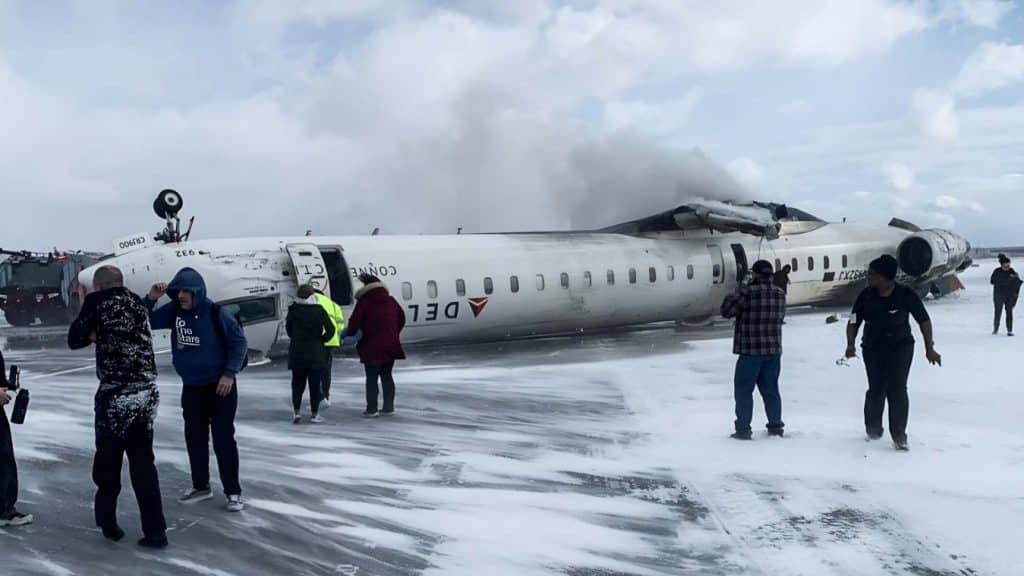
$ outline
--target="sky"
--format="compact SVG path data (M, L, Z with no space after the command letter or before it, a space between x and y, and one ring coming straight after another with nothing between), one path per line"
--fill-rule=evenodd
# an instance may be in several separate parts
M378 226L385 235L601 227L668 209L690 198L741 198L785 202L824 218L883 223L896 216L927 226L953 228L979 245L1024 243L1017 212L1024 211L1024 4L997 0L719 0L492 0L400 0L196 2L43 2L0 1L0 208L0 247L108 250L114 238L161 228L150 206L157 192L172 187L185 195L185 214L197 217L194 237L368 233Z

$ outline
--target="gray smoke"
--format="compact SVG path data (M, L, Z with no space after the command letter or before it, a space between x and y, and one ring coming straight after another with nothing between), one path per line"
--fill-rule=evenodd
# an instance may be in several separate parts
M368 215L367 230L380 225L386 233L431 232L450 233L461 227L468 232L487 231L558 230L598 228L664 211L694 199L746 199L750 194L724 170L697 150L680 150L663 147L636 133L602 134L575 121L534 113L505 95L485 90L474 90L459 98L449 121L405 137L393 149L370 164L356 186L368 189L350 210Z

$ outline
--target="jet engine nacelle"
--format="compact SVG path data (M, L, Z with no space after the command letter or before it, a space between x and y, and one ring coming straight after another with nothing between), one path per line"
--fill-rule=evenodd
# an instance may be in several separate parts
M915 233L902 241L898 248L898 261L903 272L914 277L935 277L961 270L969 260L970 244L962 237L949 231L937 229L930 229Z

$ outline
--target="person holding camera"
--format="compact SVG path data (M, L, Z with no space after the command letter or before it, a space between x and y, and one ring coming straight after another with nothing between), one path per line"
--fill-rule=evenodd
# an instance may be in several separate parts
M127 455L132 486L139 506L144 537L138 542L142 547L165 548L168 544L154 449L154 424L160 397L156 384L157 373L147 310L139 297L125 288L121 271L114 266L103 266L95 272L92 292L85 298L80 313L69 329L68 344L71 349L80 349L95 344L97 378L100 382L95 398L95 423L96 451L93 468L93 479L97 487L95 502L95 520L106 538L119 542L125 535L116 520L117 499L120 493L123 458Z
M8 392L7 372L2 352L0 350L0 527L13 527L31 524L34 520L32 515L19 512L15 507L17 502L19 485L11 431L9 422L4 407L13 400Z

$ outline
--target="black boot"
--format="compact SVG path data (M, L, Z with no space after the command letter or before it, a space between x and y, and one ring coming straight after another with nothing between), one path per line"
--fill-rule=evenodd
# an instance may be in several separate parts
M118 542L124 538L125 532L116 523L115 524L100 527L105 538L114 542Z
M161 535L157 536L146 536L138 541L138 545L143 547L157 549L162 549L167 547L169 543L166 535Z

